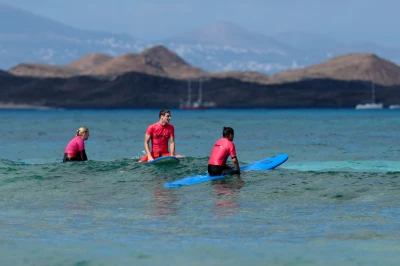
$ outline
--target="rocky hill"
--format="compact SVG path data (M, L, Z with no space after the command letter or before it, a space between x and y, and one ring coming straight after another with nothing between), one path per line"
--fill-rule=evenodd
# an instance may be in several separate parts
M60 66L44 64L36 63L24 63L16 66L10 69L9 72L14 75L19 76L42 77L40 78L51 77L65 77L63 78L69 77L76 76L80 74L79 70L71 67L65 66Z
M65 66L60 66L32 63L26 63L18 65L10 69L9 72L15 75L21 76L42 77L69 77L82 75L95 76L110 76L114 77L129 72L138 72L153 75L179 79L198 78L206 74L206 72L200 69L187 64L184 60L174 53L162 46L156 46L146 50L139 54L135 54L131 53L122 55L115 58L102 54L90 54L79 59Z
M70 68L76 69L82 73L87 72L91 70L96 67L113 59L111 56L104 54L96 53L92 53L77 60L72 62L66 66Z
M218 78L225 79L230 78L252 83L267 84L271 83L270 82L270 78L268 75L260 73L261 72L247 71L229 71L225 72L220 72L210 73L205 77L214 78Z
M356 53L337 57L316 65L296 70L292 70L281 72L271 77L270 82L273 83L281 83L292 82L310 79L331 79L349 81L371 81L377 84L388 86L400 84L400 67L393 63L384 59L380 58L373 54L365 53Z
M155 46L144 51L138 54L129 53L113 58L104 54L90 54L65 66L60 66L32 63L27 63L21 64L9 70L10 73L20 76L43 77L69 77L82 75L95 76L109 76L114 78L119 75L130 72L138 72L158 76L179 79L190 79L231 78L246 82L264 84L278 84L313 79L330 79L348 81L367 81L386 86L390 86L400 84L400 67L389 61L368 53L357 53L336 57L319 64L309 67L281 72L273 76L269 76L260 72L248 71L236 71L218 72L210 73L202 70L189 64L176 54L162 46Z
M139 54L125 54L108 61L93 68L89 71L83 73L87 75L117 75L129 72L139 72L159 76L181 79L192 78L197 78L205 73L205 72L188 64L182 59L179 56L162 46L156 46L146 50Z

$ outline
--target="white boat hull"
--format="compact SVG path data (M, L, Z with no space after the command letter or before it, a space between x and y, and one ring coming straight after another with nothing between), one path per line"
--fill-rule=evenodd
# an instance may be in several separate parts
M367 103L365 104L358 104L356 107L357 110L368 110L379 109L383 109L383 104L381 103Z

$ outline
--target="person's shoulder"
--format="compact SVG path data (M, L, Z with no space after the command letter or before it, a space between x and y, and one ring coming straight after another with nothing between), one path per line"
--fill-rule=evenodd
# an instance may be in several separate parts
M148 128L149 129L153 128L157 126L158 122L148 125L147 129Z
M78 142L82 143L85 141L79 136L77 136L73 139Z
M174 126L171 124L167 124L166 126L170 128L174 129Z
M215 142L217 143L221 143L225 141L225 138L220 138Z
M226 138L227 142L228 143L233 146L235 146L234 142Z

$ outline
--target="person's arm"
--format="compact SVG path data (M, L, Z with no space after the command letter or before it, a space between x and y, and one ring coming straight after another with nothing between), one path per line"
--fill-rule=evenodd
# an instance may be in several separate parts
M150 150L149 143L151 136L147 134L145 134L144 143L144 145L145 151L148 157L148 161L150 161L154 160L151 154Z
M80 156L82 160L83 161L87 161L88 159L86 154L85 149L84 149L80 151Z
M77 138L77 142L78 150L79 154L78 155L82 161L84 161L88 160L85 150L84 140L81 138Z
M234 167L238 172L240 175L240 171L238 159L237 159L235 146L233 142L231 142L232 146L231 144L230 151L230 155L232 159L232 161L234 165Z
M240 175L240 170L239 163L237 157L233 157L232 160L233 163L235 168L239 173Z
M174 156L175 152L175 145L174 136L171 136L170 139L170 152L171 156Z

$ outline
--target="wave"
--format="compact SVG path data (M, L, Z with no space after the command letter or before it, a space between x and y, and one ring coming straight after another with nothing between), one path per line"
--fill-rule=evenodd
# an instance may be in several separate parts
M187 170L201 173L206 172L208 157L185 157L179 164L172 167L169 165L156 165L138 162L137 158L124 158L111 161L101 161L91 160L83 162L74 162L66 163L42 160L38 159L33 160L15 161L4 159L0 159L0 172L26 168L45 167L65 169L89 169L94 173L108 171L128 171L137 170L146 172L151 171L159 172L158 170L162 171L168 168L171 172L177 169L187 168ZM277 168L300 171L323 172L400 172L400 161L375 160L359 161L348 160L350 161L321 161L299 162L286 162ZM241 162L242 166L249 162Z
M201 174L207 171L207 159L200 159L192 157L186 157L177 165L160 165L144 163L140 163L135 159L127 158L110 161L100 161L90 160L82 162L68 162L68 163L44 161L40 162L27 160L23 161L16 161L0 159L0 181L12 182L26 180L48 180L63 177L67 178L77 176L90 178L97 177L95 178L111 179L115 177L126 176L130 178L140 180L144 177L149 178L153 176L167 176L177 178L184 177L188 175Z
M400 161L385 161L377 160L375 161L338 161L316 162L318 161L310 162L287 162L279 167L286 169L302 171L325 172L388 172L400 172Z

